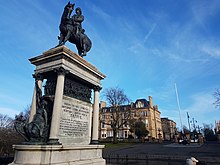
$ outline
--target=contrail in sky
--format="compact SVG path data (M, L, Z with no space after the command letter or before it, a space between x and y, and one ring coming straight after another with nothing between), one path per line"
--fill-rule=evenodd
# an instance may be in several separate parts
M157 25L156 23L154 24L153 24L152 28L150 30L146 36L145 35L144 42L146 42L154 30Z

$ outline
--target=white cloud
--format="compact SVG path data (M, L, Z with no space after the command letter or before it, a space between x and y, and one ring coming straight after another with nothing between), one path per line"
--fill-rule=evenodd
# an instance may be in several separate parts
M187 103L189 103L189 107L182 107L181 101L180 104L180 112L182 124L188 127L187 113L188 111L190 118L191 122L193 117L197 122L196 125L197 126L203 127L203 123L208 124L214 124L215 120L219 120L219 109L215 109L214 104L213 106L214 100L214 98L210 92L200 92L202 93L197 93L193 95L189 98L192 100ZM159 104L159 109L161 112L161 117L168 117L168 118L173 120L177 123L177 127L181 127L180 121L179 110L175 99L173 103L169 103L161 108Z
M202 28L206 28L207 21L210 17L214 15L219 11L220 7L219 0L214 0L210 1L192 1L192 4L191 9L193 14L193 18L195 22L196 23L202 26L204 27Z
M98 17L102 19L104 22L109 24L111 21L110 22L111 16L101 8L93 4L90 4L90 7L94 13L98 15Z
M189 107L188 107L183 111L188 111L195 114L198 113L201 115L202 114L206 114L207 112L211 112L214 108L213 102L214 104L214 98L210 92L207 93L199 93L195 94L192 96L191 97L192 102L193 100L193 104Z
M201 93L194 94L191 98L193 103L190 106L183 109L182 108L182 113L186 114L188 112L191 118L190 120L192 120L192 118L196 118L194 119L197 120L199 125L201 125L204 123L210 124L215 122L215 120L219 119L219 113L217 109L216 110L213 104L215 100L214 99L214 98L210 92L205 93L201 92Z
M202 51L207 54L211 57L216 58L220 58L220 48L211 46L205 46L201 48L201 52Z
M0 113L4 115L7 115L13 118L16 117L14 116L20 113L20 112L14 109L2 107L0 107Z
M0 94L1 103L3 101L7 103L18 103L22 100L17 99L19 98L11 97L12 96Z
M129 48L128 46L128 50L129 50L133 53L137 55L138 53L138 55L142 53L140 52L143 52L144 48L145 49L142 43L137 41L138 42L133 43Z

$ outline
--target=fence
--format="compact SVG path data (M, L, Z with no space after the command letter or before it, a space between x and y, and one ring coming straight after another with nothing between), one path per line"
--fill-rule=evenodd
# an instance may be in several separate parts
M110 154L103 157L106 159L106 164L109 165L148 165L185 165L186 159L188 157L182 156L176 156L158 155L153 155L135 154L130 155L116 154ZM219 165L219 163L215 163L209 162L200 161L197 165Z
M120 154L111 154L103 156L104 159L106 159L106 164L109 165L185 165L186 158L188 158L189 157L181 156L176 156L158 155L153 155L135 154L130 155ZM0 165L7 165L13 161L14 157L12 156L0 156ZM199 165L220 165L220 162L210 162L200 161L196 164Z

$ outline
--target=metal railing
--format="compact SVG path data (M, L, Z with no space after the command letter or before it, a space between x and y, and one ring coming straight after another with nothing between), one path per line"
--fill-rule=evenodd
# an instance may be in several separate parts
M131 165L185 165L185 164L187 157L185 156L177 156L159 155L154 155L136 154L128 154L130 155L122 154L109 154L104 156L103 156L106 160L106 164L109 165ZM216 165L220 163L207 162L201 161L196 165Z

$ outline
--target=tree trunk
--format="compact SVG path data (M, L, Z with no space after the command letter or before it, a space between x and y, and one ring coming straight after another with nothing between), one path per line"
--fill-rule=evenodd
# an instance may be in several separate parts
M117 143L117 129L115 128L113 128L113 143Z

